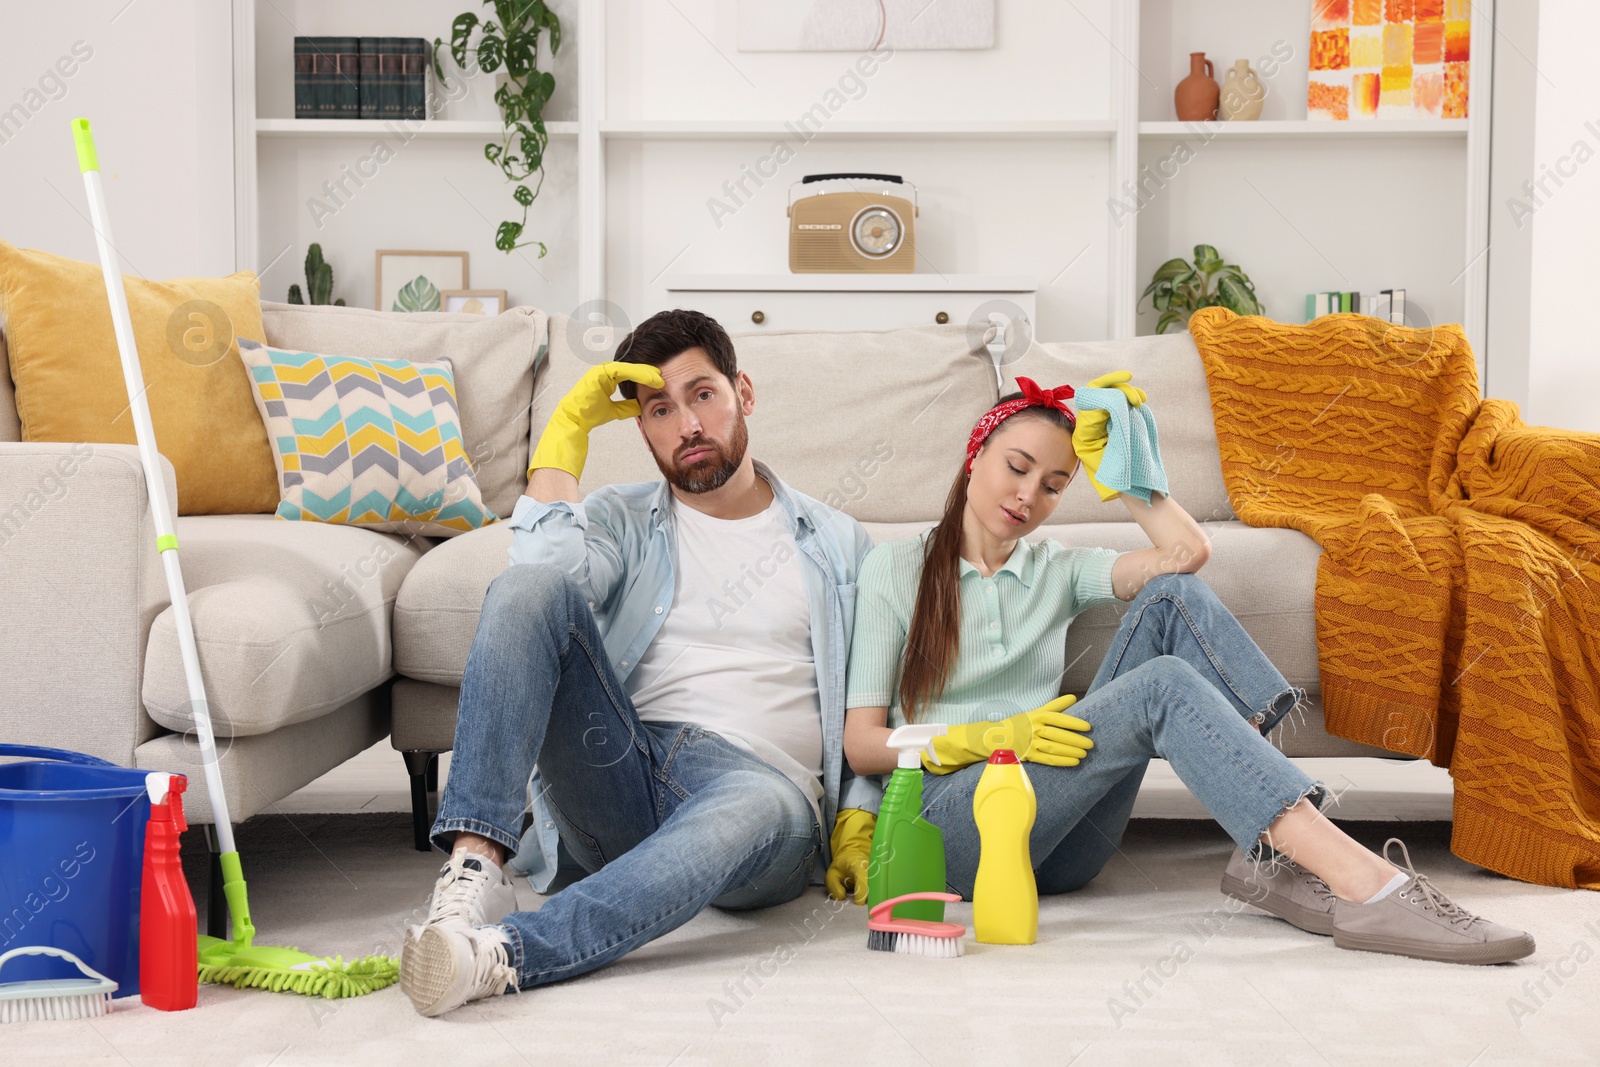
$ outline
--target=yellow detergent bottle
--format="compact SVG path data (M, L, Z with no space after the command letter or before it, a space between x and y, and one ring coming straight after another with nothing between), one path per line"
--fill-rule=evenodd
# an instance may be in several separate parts
M980 835L980 856L973 893L973 922L975 941L990 944L1034 944L1038 937L1038 893L1030 857L1029 838L1036 816L1036 796L1027 775L1013 750L995 749L980 778L973 800L974 819Z

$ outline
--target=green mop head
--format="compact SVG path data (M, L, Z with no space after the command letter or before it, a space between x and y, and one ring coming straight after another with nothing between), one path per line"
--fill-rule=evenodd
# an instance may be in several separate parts
M339 955L330 959L311 956L292 948L259 947L207 937L200 937L199 982L211 984L229 984L239 988L254 988L334 999L354 997L377 991L395 983L398 978L398 960L384 956L368 956L346 963Z
M225 894L237 937L233 941L200 936L198 981L209 984L222 984L338 999L364 995L394 984L398 978L398 960L384 956L367 956L347 963L340 957L318 958L294 949L252 945L255 929L250 919L246 886L236 851L220 855Z

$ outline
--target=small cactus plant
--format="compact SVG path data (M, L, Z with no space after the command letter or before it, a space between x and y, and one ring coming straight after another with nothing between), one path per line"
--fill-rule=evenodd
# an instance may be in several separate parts
M309 246L305 261L305 272L311 305L326 305L345 306L344 298L330 301L333 284L333 268L324 260L320 244L314 242ZM291 304L305 304L299 284L290 284L287 302Z

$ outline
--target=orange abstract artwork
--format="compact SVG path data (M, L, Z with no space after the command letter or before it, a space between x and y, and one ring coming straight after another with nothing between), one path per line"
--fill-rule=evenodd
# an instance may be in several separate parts
M1443 118L1443 107L1445 88L1443 72L1429 72L1416 75L1412 83L1413 103L1416 108L1431 114L1440 114Z
M1466 118L1470 51L1470 3L1465 0L1313 0L1307 102L1309 119L1368 120L1427 118Z
M1442 117L1447 118L1466 118L1468 101L1468 63L1463 62L1445 64L1445 88Z
M1351 110L1361 117L1373 118L1377 115L1380 99L1380 75L1371 73L1358 73L1352 75Z
M1349 30L1325 31L1313 31L1312 37L1310 66L1311 70L1343 70L1349 68Z
M1348 109L1349 88L1342 86L1336 86L1311 82L1308 105L1312 109L1321 111L1329 118L1343 120L1349 118Z

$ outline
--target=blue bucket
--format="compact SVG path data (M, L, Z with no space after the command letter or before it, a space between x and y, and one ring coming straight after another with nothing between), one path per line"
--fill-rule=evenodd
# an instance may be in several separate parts
M144 839L151 808L145 786L146 772L124 768L85 754L30 745L0 744L0 756L26 757L31 761L0 765L0 953L22 946L47 946L71 951L88 965L118 983L117 998L139 993L138 939ZM13 957L3 975L5 982L80 977L78 969L57 957Z

